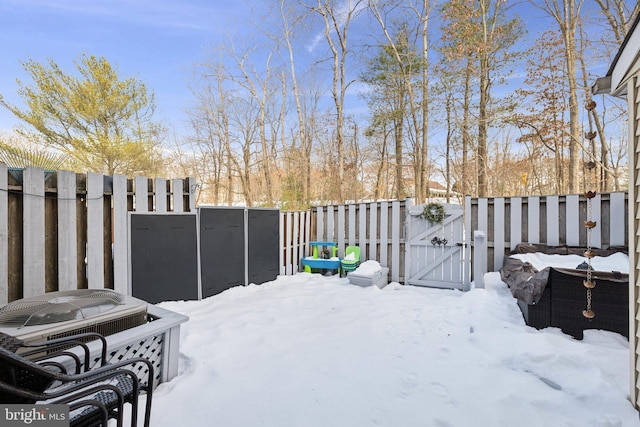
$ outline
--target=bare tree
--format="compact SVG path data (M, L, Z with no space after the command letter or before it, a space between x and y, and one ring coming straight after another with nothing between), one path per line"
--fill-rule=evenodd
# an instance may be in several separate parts
M631 9L627 6L627 1L623 0L595 0L606 19L615 37L615 40L618 46L622 44L627 33L628 32L630 23L634 21L636 16L640 13L640 3L636 1Z
M311 158L313 147L313 128L316 121L317 109L320 94L313 83L302 84L296 65L296 53L293 43L298 29L302 28L306 15L295 9L294 5L286 0L278 0L279 22L279 34L271 38L283 46L286 57L285 61L291 83L292 97L295 107L298 128L293 131L295 135L292 139L290 153L285 153L289 159L289 167L291 179L296 181L298 177L302 184L302 206L309 205L311 198ZM285 145L283 140L283 150Z
M267 121L275 115L269 110L274 100L278 86L272 85L273 70L271 64L272 52L267 52L264 67L259 69L254 65L251 59L251 54L255 52L256 47L240 55L234 55L235 62L240 76L230 78L245 90L254 102L256 116L249 119L254 121L258 129L258 138L260 146L260 158L265 196L263 204L269 207L274 205L273 190L271 172L271 165L272 159L269 141L267 139ZM250 150L246 155L249 159L245 160L245 171L251 168ZM250 147L251 141L245 140L243 146ZM247 123L237 123L248 131ZM251 180L248 175L245 180ZM245 111L252 111L251 108Z
M411 126L408 132L413 132L413 147L412 151L413 171L415 186L414 196L418 202L424 201L428 191L428 149L429 97L429 76L428 57L429 47L428 24L433 7L428 0L409 1L395 0L369 0L368 6L379 25L385 38L385 44L397 63L399 72L407 94L408 109L406 109L407 120ZM388 23L394 17L399 15L403 17L395 19L400 21L398 34L394 34ZM401 154L396 148L397 168L396 175L402 178L403 168ZM401 197L402 189L402 182L398 180L397 197ZM410 40L413 47L405 46ZM418 93L414 90L414 86L418 88ZM418 75L420 80L416 82ZM411 55L406 54L411 51Z
M417 0L416 3L410 2L410 7L414 12L420 24L420 35L422 43L422 79L421 84L422 98L421 102L422 122L422 126L420 138L421 152L420 150L419 180L418 178L420 192L417 196L419 201L424 201L429 194L429 189L430 175L428 171L428 141L429 119L429 105L430 101L429 92L429 50L430 46L429 33L429 23L430 17L437 0L432 2L429 0Z
M555 20L559 27L563 40L569 95L569 130L570 134L569 147L569 192L576 194L579 190L579 174L580 158L579 153L580 149L579 142L581 136L579 119L580 113L578 102L578 77L577 72L578 68L577 47L576 39L577 35L578 22L581 18L580 13L584 0L544 0L543 5L539 2L531 0L530 3L544 11Z
M230 152L228 125L228 98L223 89L223 69L220 65L218 68L210 67L206 69L206 76L202 77L204 70L195 73L190 86L194 100L194 104L189 112L189 123L193 133L188 139L188 145L183 154L177 151L183 167L189 166L198 182L203 186L201 196L206 203L220 204L224 198L228 205L233 204L233 170L229 156ZM194 153L190 156L186 156L188 152Z
M524 144L530 155L530 172L535 173L544 165L552 165L554 172L551 176L552 192L560 194L567 191L566 153L570 136L566 116L567 108L569 104L565 62L561 60L564 56L563 42L559 31L547 31L539 37L525 63L526 75L522 89L518 89L517 93L522 97L521 112L514 115L512 121L522 132L517 141ZM545 185L536 173L536 179L541 188Z
M478 50L479 62L479 94L478 125L477 159L478 165L478 197L484 197L488 196L487 161L487 145L488 129L491 119L491 98L492 82L496 80L496 70L508 60L509 54L508 50L522 34L521 22L517 17L507 20L504 15L505 2L498 0L479 0L481 28L480 39L480 45Z
M343 4L338 5L335 0L316 0L315 6L303 3L309 10L321 16L324 25L323 36L330 50L333 77L331 91L336 113L335 127L336 131L336 145L338 168L338 202L344 202L344 179L345 157L344 126L344 113L346 90L352 81L348 81L346 65L348 55L350 51L348 40L350 26L352 22L363 9L365 0L348 0Z

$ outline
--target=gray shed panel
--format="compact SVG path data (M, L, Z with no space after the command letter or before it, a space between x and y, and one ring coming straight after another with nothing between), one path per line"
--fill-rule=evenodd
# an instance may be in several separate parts
M155 303L171 300L198 300L197 229L196 216L192 214L130 214L130 250L131 272L131 290L133 296L151 303Z

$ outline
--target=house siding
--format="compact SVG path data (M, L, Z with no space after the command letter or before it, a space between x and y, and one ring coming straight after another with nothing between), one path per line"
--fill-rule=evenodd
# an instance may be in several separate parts
M629 218L629 248L636 248L629 251L630 262L629 281L629 302L630 306L629 319L629 330L631 386L631 400L636 408L640 405L640 361L639 332L637 315L640 311L639 304L640 284L637 280L640 276L640 269L638 253L640 241L640 201L635 194L640 194L640 183L638 179L640 175L640 75L638 71L627 80L627 98L629 115L628 119L629 133L629 157L630 161L629 174L629 194L628 198L630 211Z

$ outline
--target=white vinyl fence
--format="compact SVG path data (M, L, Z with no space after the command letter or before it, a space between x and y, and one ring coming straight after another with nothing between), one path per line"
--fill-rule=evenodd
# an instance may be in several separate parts
M282 274L292 274L299 271L300 258L309 254L309 241L334 241L338 243L338 254L343 257L346 246L355 245L361 247L361 260L375 260L385 267L389 267L390 280L399 282L404 280L404 257L405 201L382 201L384 202L363 203L314 207L308 212L281 212L281 239L283 250L280 270Z

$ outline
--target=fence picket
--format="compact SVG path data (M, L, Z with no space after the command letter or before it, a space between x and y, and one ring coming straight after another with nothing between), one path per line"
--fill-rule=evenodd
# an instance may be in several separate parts
M400 281L400 209L400 202L395 200L392 204L392 255L391 280L396 282Z
M291 225L292 217L292 213L288 211L286 218L286 222L288 225L286 232L286 258L287 274L293 274L292 267L292 257L293 257L291 245L292 239L292 229Z
M465 239L468 240L468 236L475 231L472 226L472 200L470 195L465 196L464 209L465 214L464 219ZM474 255L473 251L476 250L470 244L466 245L467 244L463 245L465 254L464 265L464 278L470 278L471 276L472 256Z
M624 213L626 209L625 204L625 197L626 193L619 192L610 194L610 202L609 217L613 219L622 217L622 221L624 221ZM610 244L613 246L625 246L625 239L626 235L624 227L614 227L613 225L614 221L611 221L610 230Z
M24 238L23 261L23 294L25 298L45 293L45 211L44 170L36 167L28 167L23 170L23 234Z
M587 216L587 218L591 218L596 220L596 226L591 230L590 237L590 242L591 246L598 248L602 247L601 231L602 233L602 221L600 220L601 216L601 195L597 194L592 200L591 207L591 216Z
M381 266L385 267L389 267L390 265L388 258L388 229L389 225L388 216L388 202L385 201L380 204L381 208L380 209L380 262Z
M154 179L155 195L155 212L162 213L167 213L167 201L166 180L159 178Z
M532 196L528 198L527 206L528 216L527 230L528 228L528 243L540 243L540 197L536 196Z
M71 171L61 171L57 172L58 198L58 266L59 290L73 290L78 288L77 261L77 234L76 195L76 174Z
M89 289L100 289L104 288L104 257L103 250L104 246L103 233L103 198L104 190L103 175L90 172L87 175L87 277Z
M307 210L305 217L305 226L304 241L300 243L303 246L301 256L309 255L309 244L311 233L311 212Z
M411 217L412 209L412 201L409 197L405 202L405 234L406 238L404 256L405 259L404 272L405 281L411 280L411 275L412 271L411 266L416 258L426 254L423 253L419 254L415 254L414 251L422 252L422 248L418 246L413 246L413 239L417 233L414 230L414 222ZM423 275L420 279L424 279Z
M362 202L359 206L359 216L358 245L360 248L361 258L365 258L367 251L367 236L366 232L367 226L367 205Z
M280 229L279 238L279 246L281 249L279 252L279 275L286 275L287 273L286 269L288 265L286 262L286 254L288 251L288 247L285 242L285 233L282 232L288 228L286 228L285 216L286 214L281 213L279 219L279 231Z
M299 235L300 231L299 216L299 212L293 212L293 238L292 242L293 246L292 256L293 254L292 265L292 274L298 271L298 263L301 257L299 251Z
M510 249L513 250L517 245L523 241L522 236L522 198L518 197L513 197L515 198L511 198L510 205L511 210L510 221Z
M488 230L488 199L484 198L478 200L478 229L483 230Z
M338 250L340 254L344 254L345 244L345 205L339 205L337 209L338 219L337 229L338 237L337 239L338 243Z
M188 185L188 189L186 197L187 199L187 203L190 212L194 212L196 205L195 206L196 201L194 195L196 191L196 185L194 177L189 177L185 179L185 180ZM180 191L180 197L183 197L183 191Z
M369 260L377 260L377 235L378 231L377 224L377 212L378 210L376 202L370 204L370 216L369 239Z
M559 223L560 214L559 213L559 196L546 196L546 215L547 225L546 229L547 243L553 246L557 246L560 244Z
M356 244L356 206L352 204L348 206L348 241L347 245L352 246ZM341 256L345 253L343 251L339 253Z
M327 235L327 240L329 239L328 237L328 233L324 234L324 211L321 207L316 210L317 213L315 218L316 220L316 235L315 240L318 241L323 241L324 237L323 236Z
M327 206L327 212L326 231L326 241L333 241L334 239L334 207L330 205L331 206ZM321 237L320 236L318 240L324 241L325 239Z
M114 280L114 290L124 294L132 294L129 288L128 271L127 265L129 257L128 236L127 177L120 175L113 175L113 193L112 197L113 207L113 258Z
M173 179L171 181L173 209L173 212L180 213L184 211L184 204L182 194L183 196L183 180L179 179Z
M580 246L580 235L579 212L579 195L566 195L566 212L565 216L566 230L566 244L570 246Z
M505 249L505 229L504 225L505 211L505 202L504 198L496 198L494 201L494 219L493 217L494 225L493 227L494 231L494 254L495 252L493 268L497 270L503 265Z
M140 176L134 178L135 186L135 208L136 212L149 212L148 195L148 179L145 177L138 177Z

